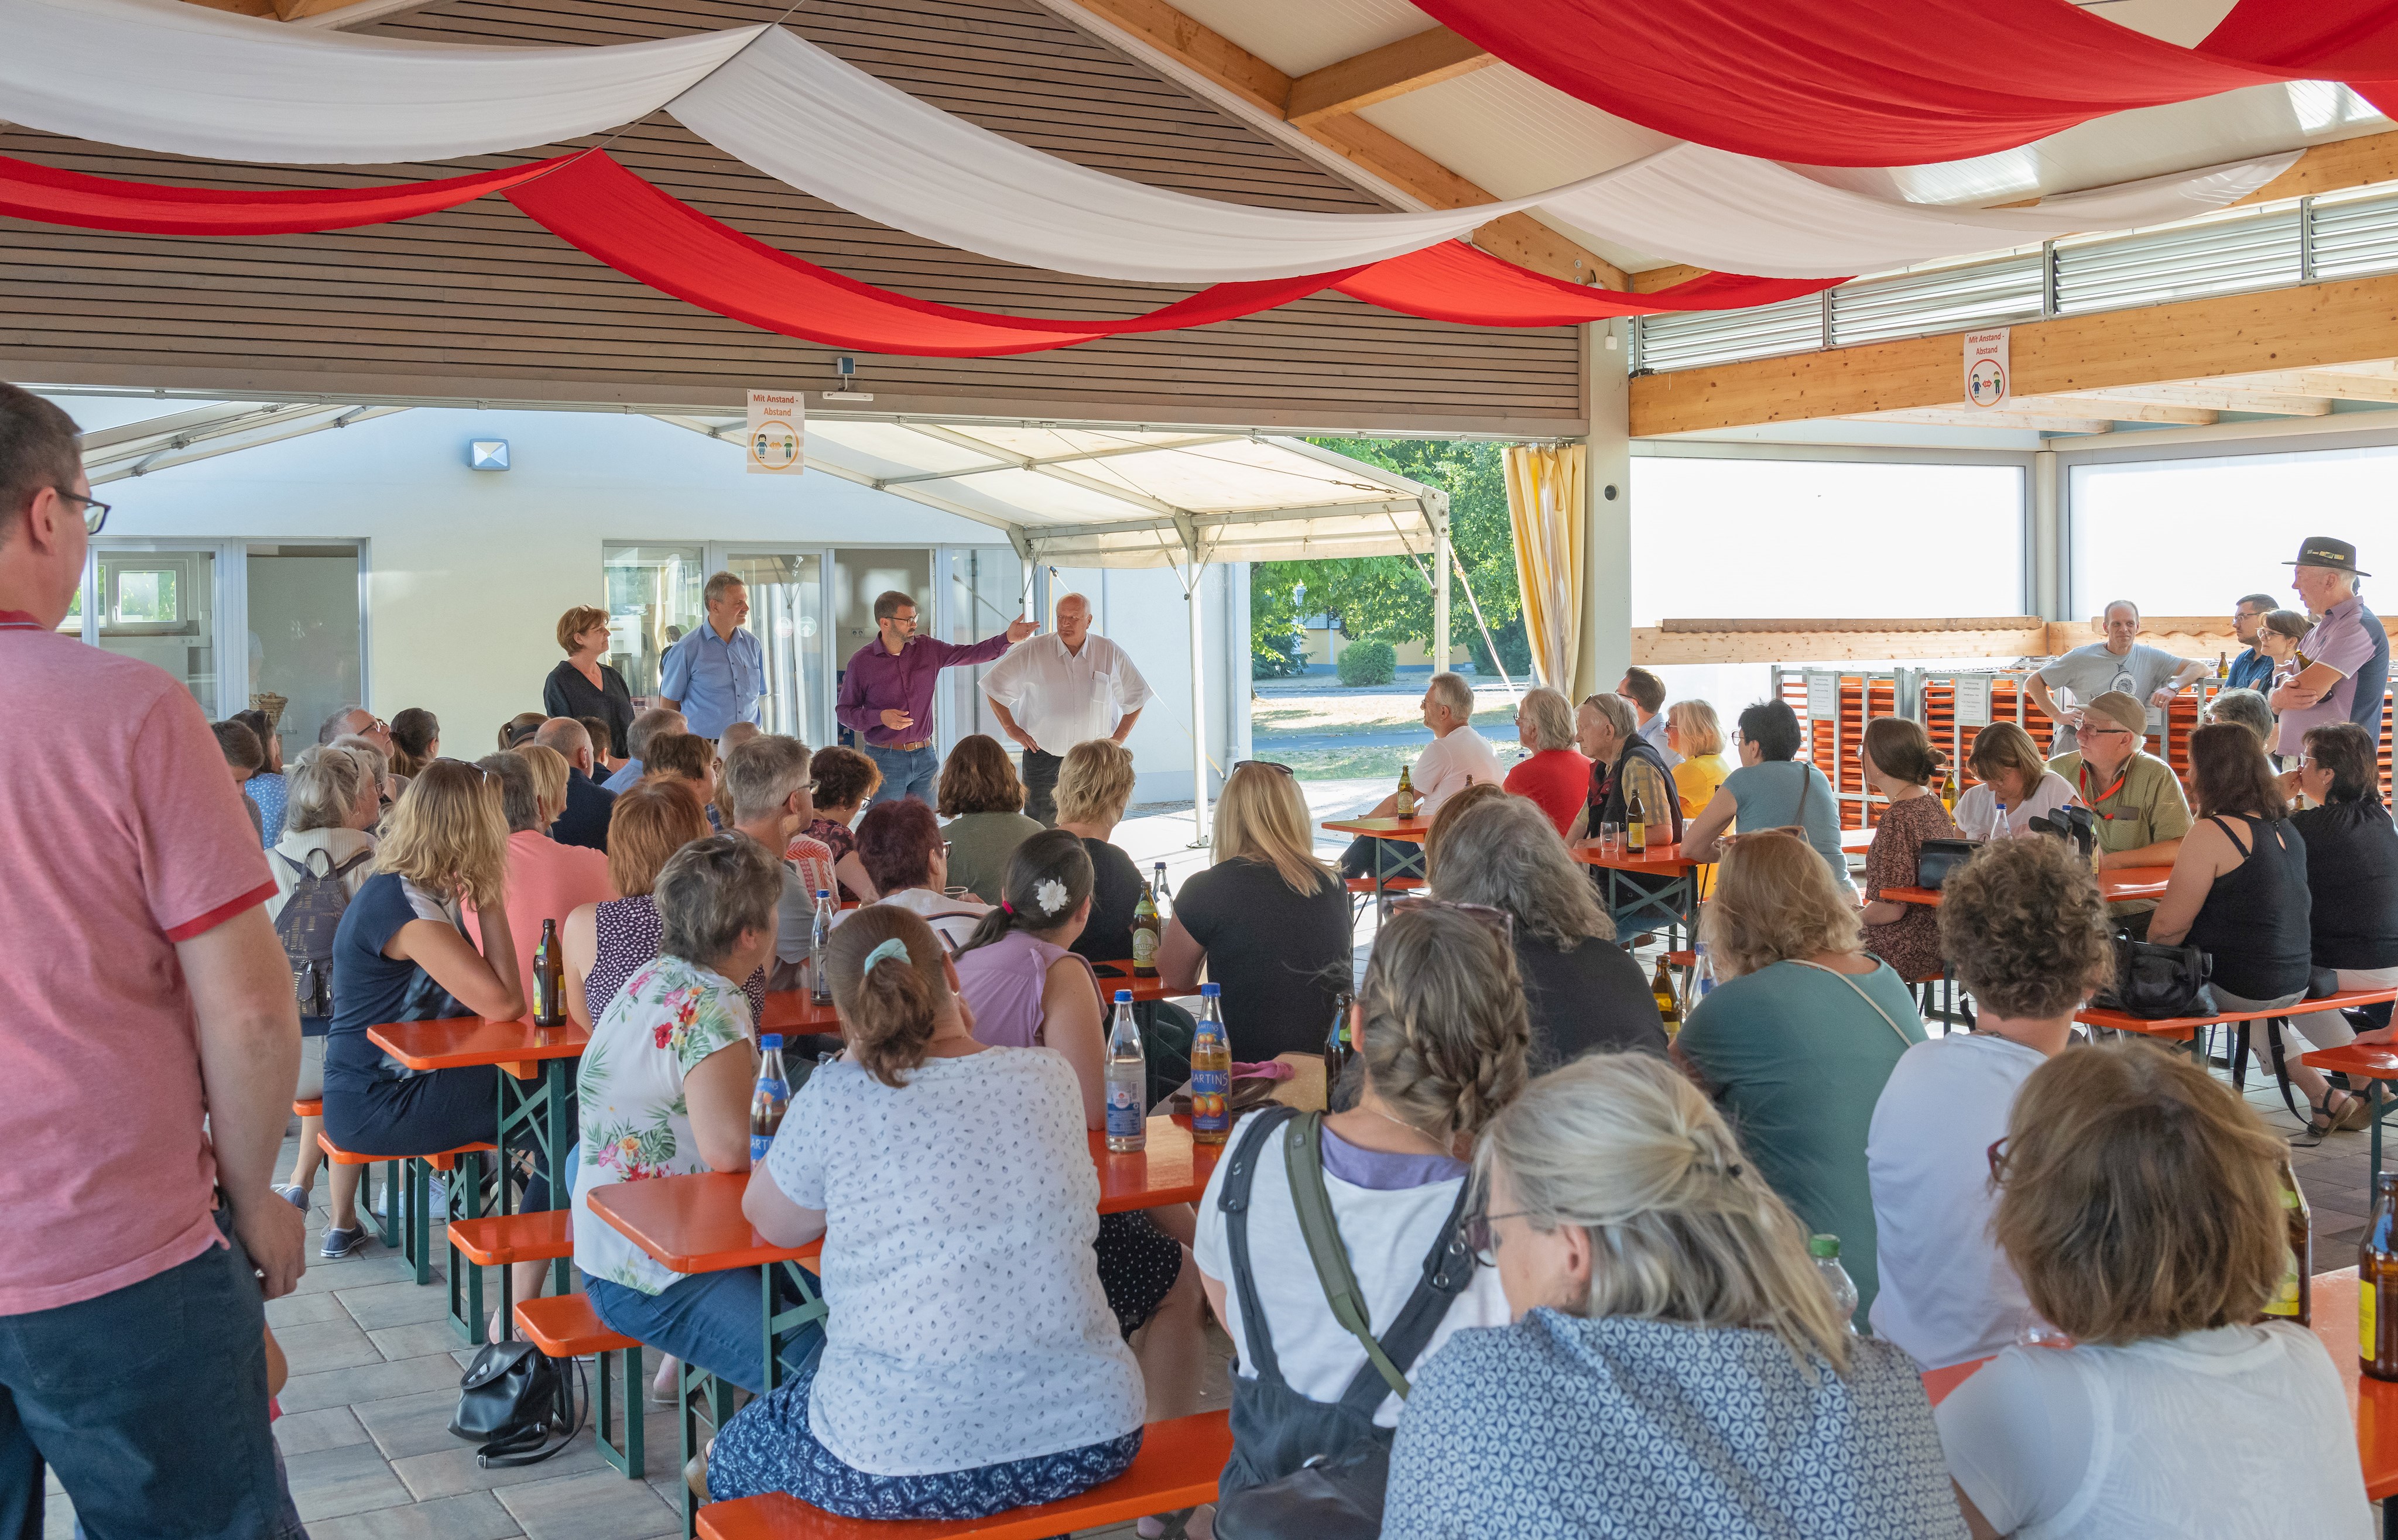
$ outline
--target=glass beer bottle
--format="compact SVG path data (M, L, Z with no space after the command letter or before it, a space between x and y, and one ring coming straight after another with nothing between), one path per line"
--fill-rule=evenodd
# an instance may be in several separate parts
M1190 1054L1193 1143L1199 1145L1221 1145L1226 1142L1232 1121L1228 1105L1231 1092L1232 1056L1220 1010L1220 986L1211 982L1201 985L1202 1006Z
M2263 1311L2265 1319L2289 1320L2300 1325L2311 1325L2311 1212L2288 1160L2283 1161L2280 1174L2280 1195L2287 1226L2287 1255L2283 1278Z
M2384 1380L2398 1380L2398 1301L2390 1298L2390 1290L2398 1289L2398 1172L2378 1172L2373 1213L2360 1247L2358 1308L2361 1370L2366 1376Z
M532 984L534 1025L543 1028L555 1028L565 1024L567 1017L563 998L562 947L557 933L557 921L553 918L545 918L535 954Z

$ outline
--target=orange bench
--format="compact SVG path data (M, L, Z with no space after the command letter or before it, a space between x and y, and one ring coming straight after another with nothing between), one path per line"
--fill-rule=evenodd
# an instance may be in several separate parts
M292 1111L294 1115L303 1118L322 1117L322 1099L318 1098L314 1100L295 1100L292 1104Z
M2220 1011L2206 1015L2150 1020L2089 1006L2075 1013L2076 1022L2089 1026L2190 1044L2195 1057L2204 1063L2207 1029L2220 1024L2240 1028L2230 1052L2233 1084L2243 1089L2249 1024L2398 999L2398 987L2340 992L2283 1007L2250 1011ZM2346 1067L2319 1064L2320 1052L2347 1052L2347 1049L2305 1053L2302 1061L2317 1067ZM2398 1067L2386 1072L2398 1078Z
M382 1227L385 1245L400 1244L404 1254L414 1265L415 1280L420 1286L430 1282L428 1201L427 1179L431 1171L452 1172L465 1160L470 1163L467 1190L470 1217L475 1217L479 1205L482 1157L496 1152L497 1146L490 1142L471 1143L444 1151L411 1157L361 1155L339 1149L326 1133L318 1133L318 1145L332 1164L368 1166L387 1161L386 1199ZM403 1226L401 1197L406 1212Z
M1376 881L1369 877L1351 877L1343 880L1346 892L1354 900L1352 909L1353 927L1368 904L1374 901L1378 891ZM1425 879L1420 877L1390 877L1382 879L1379 885L1379 892L1383 900L1397 895L1421 891L1426 888Z
M642 1344L606 1327L584 1294L567 1293L519 1302L512 1314L518 1329L546 1356L562 1361L595 1354L598 1361L594 1438L604 1459L631 1480L644 1476ZM623 1424L617 1441L611 1442L612 1408ZM621 1387L615 1382L611 1358L621 1354Z
M1139 1453L1124 1475L1071 1498L968 1520L873 1520L835 1517L784 1493L707 1505L698 1511L698 1533L705 1540L1036 1540L1115 1524L1213 1501L1233 1444L1228 1412L1217 1411L1147 1425Z
M500 1313L510 1317L512 1288L507 1267L518 1262L555 1260L573 1256L572 1212L571 1208L451 1221L447 1226L450 1264L448 1271L449 1319L463 1340L474 1345L482 1341L484 1318L481 1268L500 1268Z

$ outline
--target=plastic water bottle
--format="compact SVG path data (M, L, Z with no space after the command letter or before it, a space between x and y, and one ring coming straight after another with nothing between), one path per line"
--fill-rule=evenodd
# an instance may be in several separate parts
M1115 1014L1109 1043L1105 1082L1106 1146L1112 1153L1128 1153L1145 1150L1147 1065L1143 1044L1133 1012L1130 990L1115 991Z
M1844 1323L1852 1334L1855 1333L1853 1319L1859 1301L1858 1289L1839 1260L1840 1242L1837 1235L1816 1234L1810 1237L1809 1250L1820 1277Z
M828 951L836 914L829 890L817 890L811 935L808 970L810 1000L813 1004L829 1006L832 1000L829 976L822 961Z
M1166 863L1160 861L1154 864L1152 891L1162 921L1170 917L1171 891L1167 882Z
M1711 992L1715 982L1712 975L1712 967L1706 942L1703 938L1694 940L1694 960L1693 972L1697 995L1703 998Z
M2012 832L2009 825L2007 810L2002 797L1998 796L1994 788L1993 801L1994 812L1994 824L1989 837L1993 839L2002 839L2010 837Z
M1201 985L1202 1006L1190 1053L1193 1144L1218 1146L1226 1142L1232 1119L1228 1108L1232 1059L1226 1029L1220 1018L1219 985L1212 982Z
M754 1166L764 1161L786 1113L788 1101L788 1088L782 1053L783 1037L779 1034L762 1034L758 1040L761 1051L760 1069L753 1092L750 1114L750 1158Z

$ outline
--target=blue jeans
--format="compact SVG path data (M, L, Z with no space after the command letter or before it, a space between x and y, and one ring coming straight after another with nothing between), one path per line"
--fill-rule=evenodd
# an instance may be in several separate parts
M692 1364L760 1396L766 1391L761 1337L762 1324L759 1277L755 1268L686 1276L654 1295L584 1273L584 1290L598 1316L610 1329ZM811 1325L786 1342L780 1356L787 1368L812 1358L823 1335L819 1323ZM778 1311L800 1303L782 1271L776 1270Z
M883 780L868 807L911 797L930 806L936 804L941 762L938 754L930 747L905 752L877 746L860 741L859 747L880 770Z
M290 1540L306 1535L282 1488L269 1420L262 1294L246 1253L234 1242L106 1295L49 1309L0 1318L0 1536L42 1533L45 1464L55 1470L92 1540Z

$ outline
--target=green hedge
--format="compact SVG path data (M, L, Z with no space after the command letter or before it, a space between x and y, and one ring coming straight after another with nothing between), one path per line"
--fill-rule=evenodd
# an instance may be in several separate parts
M1395 652L1390 642L1377 638L1354 641L1340 650L1337 663L1338 676L1344 686L1354 687L1381 686L1390 683L1395 677Z

